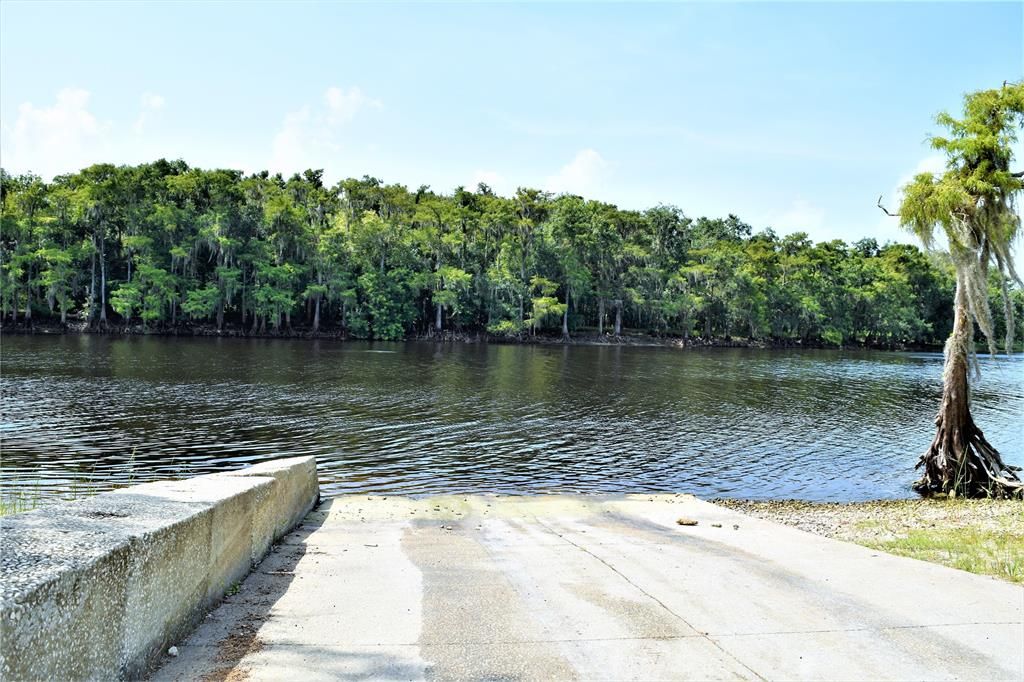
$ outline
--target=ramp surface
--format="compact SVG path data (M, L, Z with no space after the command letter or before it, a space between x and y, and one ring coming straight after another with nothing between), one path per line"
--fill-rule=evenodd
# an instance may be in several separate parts
M798 679L816 680L917 679L1024 679L1024 587L895 556L740 515L688 496L640 495L621 497L532 496L528 497L460 496L424 499L355 496L336 498L314 511L208 619L154 677L159 680L223 679L236 680L419 679L457 680ZM697 526L678 526L680 516L699 521Z

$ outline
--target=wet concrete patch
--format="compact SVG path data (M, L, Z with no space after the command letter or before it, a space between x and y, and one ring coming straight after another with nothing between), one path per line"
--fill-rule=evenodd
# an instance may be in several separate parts
M574 672L555 647L543 641L531 616L522 607L522 600L486 550L460 522L447 530L434 523L418 522L403 533L402 546L408 557L419 569L423 577L422 605L423 625L419 645L430 650L424 653L428 679L573 679ZM531 641L530 656L525 659L512 645ZM469 648L485 648L487 655L474 655Z

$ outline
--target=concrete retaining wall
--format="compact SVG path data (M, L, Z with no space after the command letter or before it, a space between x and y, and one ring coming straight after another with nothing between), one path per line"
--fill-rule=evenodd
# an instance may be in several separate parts
M0 680L70 679L134 679L144 675L170 645L180 641L225 594L261 560L273 542L290 530L315 505L319 496L315 457L268 461L243 470L176 481L148 483L53 507L0 519Z

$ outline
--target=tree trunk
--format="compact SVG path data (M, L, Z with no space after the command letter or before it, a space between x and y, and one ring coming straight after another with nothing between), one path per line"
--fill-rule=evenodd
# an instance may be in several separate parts
M317 295L315 302L313 321L313 331L318 333L320 324L320 297L321 296Z
M223 300L219 300L216 316L216 323L218 331L222 331L224 322L224 310L225 306ZM243 323L244 326L244 320Z
M441 303L436 304L435 326L435 330L439 335L442 330L443 313L443 309Z
M969 356L973 349L973 323L970 316L967 298L965 276L957 273L954 328L946 344L942 402L935 420L937 430L935 438L926 452L922 455L917 467L924 467L924 473L914 486L919 493L926 495L937 493L971 497L988 496L1007 497L1024 495L1024 486L1015 474L1020 468L1006 465L997 451L989 444L971 417L968 374Z
M566 305L562 321L562 336L563 340L569 340L568 318L570 303L570 293L568 289L566 291Z
M605 311L605 303L603 298L599 298L598 315L598 331L599 335L603 335L603 330Z
M614 336L617 337L621 336L622 306L622 302L620 298L615 301L615 306L616 310L614 328Z
M105 237L101 241L100 261L101 269L101 279L100 296L101 300L100 315L100 321L105 325L107 321L106 310L106 277L105 244Z
M91 273L90 288L88 306L88 325L91 326L95 316L96 273L96 253L94 247L91 257Z
M486 297L487 301L486 305L487 307L487 316L485 328L490 328L493 320L493 312L495 293L492 286Z
M522 327L525 318L524 313L524 296L522 292L519 293L519 326ZM525 286L525 254L521 260L520 277L521 275L520 283ZM525 244L524 246L524 253L525 251Z

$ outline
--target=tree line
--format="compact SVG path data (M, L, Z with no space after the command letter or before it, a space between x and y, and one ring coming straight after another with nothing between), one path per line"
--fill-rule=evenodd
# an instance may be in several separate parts
M730 338L780 342L893 345L938 343L950 333L954 274L948 260L901 243L879 246L875 240L812 242L804 232L780 237L771 228L757 231L737 217L692 219L676 206L661 205L645 210L624 210L603 202L521 187L512 197L499 196L484 184L444 195L424 186L414 190L366 176L326 186L318 169L291 176L192 168L182 161L161 160L136 166L95 165L46 183L36 176L1 173L0 310L5 321L28 325L42 317L96 327L131 326L153 331L198 326L239 329L251 334L338 333L357 338L398 339L412 334L477 333L506 336L601 334L619 336L629 330L703 340ZM1024 295L1014 290L1014 304L1024 311ZM996 296L1002 283L993 279L989 286Z

